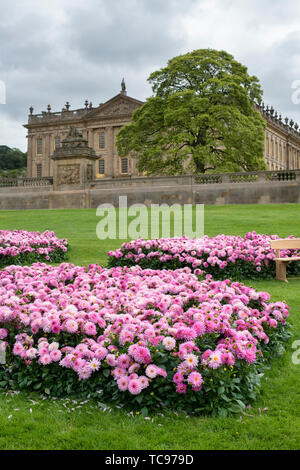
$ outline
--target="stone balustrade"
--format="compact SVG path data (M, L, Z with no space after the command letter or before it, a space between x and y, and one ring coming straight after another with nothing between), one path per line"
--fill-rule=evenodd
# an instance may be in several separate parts
M88 183L90 190L102 188L120 188L132 188L146 186L169 187L175 185L189 186L200 185L240 184L266 183L290 181L300 181L300 170L280 170L276 171L248 172L215 174L186 175L174 176L143 176L115 178L104 178L93 180ZM41 177L39 178L0 178L0 187L24 187L53 186L53 177ZM72 185L69 184L70 190L72 190Z
M53 178L51 177L42 177L38 178L17 178L13 179L7 178L1 178L0 181L0 187L37 187L52 186L53 184Z
M212 174L205 174L201 175L193 176L193 180L194 184L209 184L248 183L276 181L285 181L300 180L300 170L278 170L276 171L246 172L234 173Z
M28 124L41 124L54 122L59 121L57 122L66 121L75 121L83 118L96 108L86 108L74 110L63 110L60 112L43 112L40 114L33 114L28 116Z

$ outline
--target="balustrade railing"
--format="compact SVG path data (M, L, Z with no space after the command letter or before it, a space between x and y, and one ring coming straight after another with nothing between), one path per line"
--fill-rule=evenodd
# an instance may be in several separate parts
M279 170L275 171L253 172L228 173L220 174L202 174L193 176L194 184L209 184L234 183L232 184L241 183L251 183L260 182L267 181L265 182L280 181L290 181L298 179L300 180L300 170Z
M40 177L38 178L14 178L16 179L2 178L0 180L0 187L38 187L51 186L53 183L53 178L51 177Z

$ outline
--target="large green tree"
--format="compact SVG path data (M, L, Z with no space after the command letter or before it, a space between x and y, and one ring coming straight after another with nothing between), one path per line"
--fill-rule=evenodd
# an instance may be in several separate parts
M148 80L152 85L153 95L138 109L133 114L131 122L120 130L117 137L117 148L121 156L131 155L137 158L138 171L145 171L149 174L169 174L198 173L222 171L250 171L267 169L263 156L264 150L264 134L265 122L255 107L255 101L261 101L262 93L258 78L249 75L246 67L238 62L228 52L209 49L200 49L171 59L166 67L151 74Z
M0 170L12 170L26 167L27 161L27 154L16 148L11 148L7 146L3 145L0 145Z

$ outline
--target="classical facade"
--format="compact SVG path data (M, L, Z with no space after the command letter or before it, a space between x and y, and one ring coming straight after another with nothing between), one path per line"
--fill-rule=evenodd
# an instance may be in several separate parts
M83 108L72 110L68 101L60 112L52 112L49 104L46 111L35 115L31 106L28 122L24 127L28 129L28 152L27 177L46 177L53 176L53 162L52 155L66 137L71 126L75 127L81 132L89 147L93 149L97 158L95 162L95 178L131 176L138 176L135 159L129 157L119 158L114 139L122 126L130 122L133 111L141 106L143 102L128 96L126 90L123 78L120 93L106 102L95 107L86 100ZM287 118L283 121L280 115L272 108L266 107L262 104L256 106L266 121L265 140L265 158L269 170L281 170L300 169L300 134L298 125Z
M52 112L49 104L46 111L35 115L31 106L28 122L24 127L28 129L28 150L27 177L44 177L53 176L53 162L52 155L66 137L71 126L80 131L90 147L94 150L97 157L95 174L96 178L110 177L134 176L138 175L135 160L130 158L120 158L116 150L115 139L116 135L122 126L130 122L133 111L141 106L143 102L127 96L125 84L123 79L120 94L94 108L86 99L84 108L72 110L68 101L61 112Z
M281 170L300 169L300 137L299 126L291 118L290 121L287 117L283 120L281 115L278 114L273 108L265 107L263 102L257 108L266 122L265 137L265 159L269 170Z

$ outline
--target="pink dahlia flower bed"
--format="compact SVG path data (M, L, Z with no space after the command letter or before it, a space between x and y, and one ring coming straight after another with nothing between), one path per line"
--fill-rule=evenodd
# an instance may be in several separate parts
M231 277L236 280L259 277L274 277L275 271L275 251L270 246L270 241L281 237L277 235L270 235L258 234L254 231L248 233L243 237L223 234L212 237L205 236L197 239L189 239L184 236L175 238L148 240L140 239L131 241L127 243L123 243L120 249L108 252L110 266L131 266L137 264L144 268L163 269L176 269L187 266L191 268L197 275L210 274L217 278ZM300 273L300 263L291 263L288 267L288 273ZM282 250L281 255L286 256L293 254L300 256L300 252L295 250Z
M69 393L88 393L92 396L102 395L112 402L137 405L146 412L157 405L198 412L205 411L222 414L242 409L255 395L259 388L259 377L264 363L287 337L286 319L290 308L283 302L271 303L269 295L237 282L213 281L209 274L202 282L187 268L175 270L144 270L137 266L129 268L118 267L109 269L92 264L87 268L65 263L54 267L39 262L29 267L11 266L0 271L0 334L7 364L0 369L0 386L28 388L60 396Z
M6 230L0 230L0 267L1 267L13 264L30 264L35 261L45 261L58 262L63 261L66 257L67 247L68 243L66 239L59 239L53 231L46 231L42 233L34 231L35 232L30 232L22 230L16 230L12 231Z

